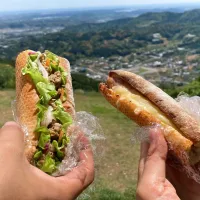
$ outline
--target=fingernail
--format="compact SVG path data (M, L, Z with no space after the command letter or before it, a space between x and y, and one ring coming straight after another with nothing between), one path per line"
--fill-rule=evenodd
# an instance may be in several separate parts
M159 132L157 128L153 128L152 130L151 128L149 135L150 143L157 143L158 138L158 134Z
M14 126L19 127L19 126L16 122L10 121L8 122L6 122L2 127L2 128L8 126Z

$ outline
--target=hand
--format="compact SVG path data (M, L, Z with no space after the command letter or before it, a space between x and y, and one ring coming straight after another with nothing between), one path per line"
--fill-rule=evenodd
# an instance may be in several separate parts
M137 200L178 200L180 199L176 193L176 191L172 184L166 179L166 166L167 148L167 144L159 128L155 128L150 131L150 143L144 141L141 145L141 153L139 165L138 178L137 196Z
M94 167L92 150L88 147L87 149L81 151L80 156L80 164L70 172L63 176L55 178L48 175L43 172L35 167L29 164L24 154L24 135L21 129L16 123L12 122L7 122L0 130L0 170L0 200L13 200L11 199L20 200L58 200L70 200L74 199L93 181L94 177ZM84 140L84 144L88 146L87 140Z
M185 173L180 171L169 165L167 165L166 172L167 178L174 186L178 195L181 199L182 200L199 200L200 198L200 184L193 180L194 179L188 178L188 177Z
M176 200L181 198L181 200L196 200L200 199L200 184L189 178L188 178L186 174L166 164L167 151L167 144L160 129L158 128L150 130L150 144L144 141L141 145L141 154L139 166L139 175L137 193L137 200L150 200L154 199L154 200L158 199L160 200L164 199L169 200Z

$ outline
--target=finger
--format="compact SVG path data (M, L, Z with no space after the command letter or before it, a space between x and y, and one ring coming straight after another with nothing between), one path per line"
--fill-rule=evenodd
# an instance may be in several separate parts
M67 174L66 177L71 178L78 177L79 181L80 179L83 184L85 188L86 187L93 181L94 177L94 167L93 154L91 146L87 138L83 134L79 137L80 141L79 142L82 150L79 155L79 164L72 172Z
M141 143L140 148L140 157L138 171L138 182L139 182L144 170L144 167L145 159L147 156L148 151L149 147L149 143L145 141Z
M147 155L145 159L143 175L143 181L148 181L146 182L152 181L150 182L155 182L159 179L162 180L162 178L165 179L166 174L166 166L167 148L167 144L160 129L161 128L155 128L150 131L150 146Z
M83 143L82 144L83 149L80 153L79 158L80 156L80 164L69 173L62 177L60 177L58 178L59 182L60 192L60 196L61 194L66 197L64 198L74 199L93 181L94 177L94 168L93 153L88 141L84 136L82 139L81 139Z
M77 178L82 184L83 188L87 187L93 180L94 178L94 168L93 155L92 150L88 149L83 151L80 154L80 164L70 173L65 176L72 179Z
M7 122L0 130L0 143L2 151L0 152L9 152L16 153L23 152L24 150L24 134L20 127L17 123L13 122Z

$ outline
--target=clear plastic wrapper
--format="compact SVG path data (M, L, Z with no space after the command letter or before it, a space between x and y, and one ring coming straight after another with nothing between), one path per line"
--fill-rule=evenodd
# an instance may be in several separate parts
M81 135L85 134L83 135L89 140L89 144L92 148L95 160L99 159L103 154L104 153L104 149L105 137L103 133L103 131L98 121L98 119L91 114L83 111L76 113L76 119L74 123L70 128L72 133L70 137L70 142L65 150L66 151L66 155L62 162L59 166L58 171L53 174L53 176L58 176L63 175L68 171L74 168L78 164L79 160L79 154L83 147ZM84 146L84 148L88 148L86 147Z
M199 122L200 122L200 97L198 96L189 97L187 94L183 93L181 93L176 99L177 102L192 116Z
M84 111L81 111L76 113L76 118L74 122L68 129L69 137L70 137L70 141L65 149L65 155L66 155L59 166L58 165L58 170L51 175L56 176L61 176L65 174L69 171L71 170L79 164L79 154L83 148L88 148L83 143L81 138L86 137L91 148L92 148L95 160L97 160L103 155L104 151L105 137L102 129L97 118L91 114ZM27 145L28 146L29 146L28 135L29 134L27 129L24 125L19 122L16 110L16 101L12 101L12 110L14 119L21 127L25 134L25 141Z
M187 112L196 119L199 123L200 125L200 97L198 96L188 97L190 96L184 93L181 93L175 100L180 104L182 108L184 108L186 112ZM197 182L200 183L200 163L198 163L193 166L192 166L188 163L184 163L184 165L171 155L169 154L168 160L168 164L179 170L180 170L187 174L188 177L191 178ZM137 143L146 141L149 142L149 134L151 129L160 126L155 124L156 125L142 127L138 127L135 132L131 139L133 143ZM179 152L180 157L181 155L182 160L189 160L188 155L186 152ZM173 150L170 144L169 145L169 151L173 151Z

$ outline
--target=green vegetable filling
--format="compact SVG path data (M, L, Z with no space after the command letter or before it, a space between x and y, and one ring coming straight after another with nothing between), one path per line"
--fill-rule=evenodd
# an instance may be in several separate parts
M22 70L22 75L27 75L31 78L39 96L39 100L36 105L38 109L37 118L37 127L35 128L35 132L38 142L37 149L33 157L33 164L39 168L46 173L51 174L55 171L65 155L65 148L69 142L69 138L66 134L66 130L72 123L72 117L65 111L62 103L66 101L67 95L65 87L66 81L67 72L65 70L60 64L58 56L54 54L49 51L45 51L43 54L39 52L30 52L26 66ZM42 73L48 74L48 77ZM51 108L49 111L49 106Z

